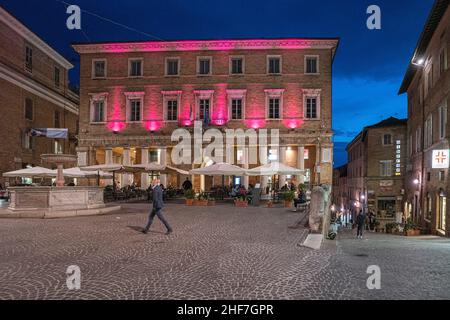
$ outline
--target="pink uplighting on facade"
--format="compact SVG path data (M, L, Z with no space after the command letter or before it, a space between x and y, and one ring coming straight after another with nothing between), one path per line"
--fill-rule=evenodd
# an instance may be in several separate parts
M108 118L108 126L107 124L108 129L116 133L120 132L124 130L126 126L125 121L125 111L122 107L122 102L125 101L125 97L123 93L123 87L115 87L112 91L111 101L112 109L109 113Z
M118 133L124 130L126 126L125 122L121 121L111 121L113 122L108 122L108 126L107 124L108 129L114 132L114 133Z
M216 90L214 94L215 96L214 102L212 110L212 117L211 115L212 124L216 125L221 126L226 124L228 119L228 112L227 89L227 84L219 84L215 85Z
M246 118L245 123L248 128L259 129L265 127L266 123L266 120L264 119L247 119Z
M287 119L283 120L284 127L285 125L287 128L294 129L300 128L303 124L303 119Z
M155 120L145 121L145 127L148 131L153 132L158 131L162 128L163 124L162 126L163 121Z
M244 50L253 49L257 50L266 49L296 49L325 48L331 47L337 39L313 39L291 38L289 39L247 39L235 40L231 39L223 40L197 40L175 41L168 41L164 42L154 41L138 42L112 43L77 45L72 46L81 52L99 52L112 53L143 52L178 51L191 51L214 50L226 51L235 50Z

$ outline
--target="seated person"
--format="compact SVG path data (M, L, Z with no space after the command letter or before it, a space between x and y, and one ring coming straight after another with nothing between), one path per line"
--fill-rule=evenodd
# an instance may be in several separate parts
M300 190L298 194L298 195L297 199L294 199L294 205L296 209L298 205L299 204L305 204L307 202L306 197L306 192L305 194L304 190Z

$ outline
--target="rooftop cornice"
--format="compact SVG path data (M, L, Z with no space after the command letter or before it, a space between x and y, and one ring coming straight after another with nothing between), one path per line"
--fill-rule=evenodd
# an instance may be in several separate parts
M28 42L46 54L54 60L59 64L68 70L73 68L74 66L67 60L50 46L44 41L8 12L0 6L0 21L4 23L26 40Z
M212 51L247 50L278 49L329 49L333 50L333 56L340 39L313 39L293 38L291 39L257 39L235 40L195 40L173 41L155 41L141 42L109 43L99 43L73 44L72 46L79 54L100 53L116 53L139 52L160 52L183 51Z

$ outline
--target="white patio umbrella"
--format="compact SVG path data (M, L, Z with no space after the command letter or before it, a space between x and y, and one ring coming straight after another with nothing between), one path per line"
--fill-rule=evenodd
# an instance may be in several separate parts
M188 172L191 174L203 175L214 176L241 176L245 175L246 171L246 170L240 167L226 163L217 163L210 166L205 167L191 170Z
M94 165L92 166L80 167L81 172L82 171L92 172L96 172L98 185L99 185L100 176L100 172L112 172L113 184L115 184L115 173L130 173L139 172L139 168L134 168L131 166L127 166L119 164L102 164L100 165Z
M82 170L78 167L74 167L72 168L64 169L62 174L66 177L73 178L85 178L94 177L100 175L100 177L108 178L112 178L112 174L107 172L101 171L97 172L85 171ZM52 170L56 173L58 171L56 170Z
M189 173L190 172L184 170L173 167L168 165L164 165L154 162L153 163L145 164L138 164L131 166L131 167L136 169L142 172L159 172L163 174L174 173L179 173L183 175L188 175Z
M273 162L266 164L246 171L247 175L252 176L263 176L284 175L299 175L304 174L304 170L299 169L288 166L283 164L279 162Z
M192 174L212 176L222 176L222 187L225 183L225 176L242 176L246 174L246 170L238 166L221 162L223 163L217 163L206 167L190 170L189 173Z
M53 170L52 170L45 168L37 166L37 167L28 168L9 172L3 173L4 178L5 177L13 177L11 178L20 177L28 178L39 177L56 177L56 170L54 173Z

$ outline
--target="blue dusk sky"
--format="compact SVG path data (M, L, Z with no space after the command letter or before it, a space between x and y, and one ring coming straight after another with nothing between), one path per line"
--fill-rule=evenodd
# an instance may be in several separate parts
M95 1L91 0L66 0L82 9L143 32L139 33L106 21L86 13L82 14L82 30L69 31L66 27L66 5L61 0L0 0L1 5L77 66L79 59L70 46L72 42L147 40L158 38L164 40L187 39L298 37L339 37L341 41L335 60L333 71L333 127L335 131L335 167L346 162L345 146L364 126L375 123L390 116L406 117L406 97L397 95L406 68L434 1L428 0L320 0L313 1L295 0L262 1L258 0L166 0L162 1L136 0ZM366 27L367 7L374 4L381 8L382 30L370 30ZM78 67L71 72L71 81L78 84Z

